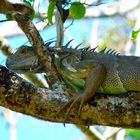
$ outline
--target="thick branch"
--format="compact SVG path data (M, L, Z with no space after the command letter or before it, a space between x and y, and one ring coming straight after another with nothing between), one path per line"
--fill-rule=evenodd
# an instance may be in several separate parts
M0 13L9 14L10 14L15 11L17 12L21 12L22 10L22 14L25 16L29 16L33 13L33 9L29 6L23 2L16 3L14 0L14 2L7 0L0 0Z
M41 88L37 88L30 83L24 80L12 72L8 71L5 67L1 66L0 69L0 105L8 108L18 112L33 116L37 118L54 122L64 122L65 112L60 112L62 113L56 116L56 113L64 103L68 102L69 98L68 94L59 87L53 91ZM77 114L79 105L77 104L72 110L66 121L68 123L78 124L83 125L89 125L96 124L114 126L130 128L140 128L140 93L131 92L127 94L108 95L104 94L96 94L89 102L89 103L84 106L81 113L81 118L79 119Z

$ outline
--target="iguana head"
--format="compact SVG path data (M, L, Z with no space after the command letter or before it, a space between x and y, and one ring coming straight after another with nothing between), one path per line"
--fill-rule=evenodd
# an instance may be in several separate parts
M13 54L7 58L6 65L8 68L18 73L37 73L37 72L41 73L43 70L43 68L39 60L37 55L34 52L32 48L32 47L27 46L23 46L21 47Z
M8 57L6 62L6 66L13 71L17 72L18 73L40 73L44 72L44 69L40 61L38 56L37 55L34 51L32 47L26 46L20 46L18 50L9 57ZM76 49L68 48L67 45L60 47L62 48L50 47L50 43L52 42L50 42L46 44L47 49L48 49L51 54L53 58L54 63L56 64L55 62L61 61L65 68L69 70L69 68L73 67L73 63L76 63L76 61L79 61L81 55L81 51Z

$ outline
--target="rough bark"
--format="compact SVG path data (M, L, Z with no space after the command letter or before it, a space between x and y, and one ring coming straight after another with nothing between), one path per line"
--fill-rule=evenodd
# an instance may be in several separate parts
M21 12L22 10L22 14L26 16L28 16L32 14L33 10L31 7L26 4L22 2L16 3L14 0L14 2L7 0L0 0L0 12L3 13L10 15L12 13L16 11L17 12Z
M62 112L58 115L57 112L61 107L63 105L70 99L69 95L64 91L62 90L60 86L52 91L53 90L48 90L44 88L38 88L26 81L21 78L14 73L6 69L5 67L1 66L0 69L0 105L9 109L41 119L54 122L64 122L65 114L67 112ZM121 127L130 128L140 128L140 93L130 92L131 93L113 95L101 94L96 94L83 108L81 113L81 117L79 119L77 112L79 105L77 104L71 111L66 121L68 123L83 125L90 125L97 124L104 125Z

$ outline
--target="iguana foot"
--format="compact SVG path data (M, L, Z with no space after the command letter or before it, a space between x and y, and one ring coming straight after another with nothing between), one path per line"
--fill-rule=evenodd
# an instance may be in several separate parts
M78 94L78 95L71 98L69 102L68 100L68 103L67 103L56 113L59 114L64 111L68 108L68 109L65 115L64 122L64 126L65 124L65 123L69 114L70 114L71 109L73 108L76 103L80 103L79 109L78 112L79 119L80 117L81 111L83 106L85 103L86 101L87 103L87 97L86 99L87 94L85 93L81 94Z

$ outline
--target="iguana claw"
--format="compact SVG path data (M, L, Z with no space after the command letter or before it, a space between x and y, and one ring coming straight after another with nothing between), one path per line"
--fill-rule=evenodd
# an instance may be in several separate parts
M78 112L78 117L80 118L82 108L84 104L87 100L86 99L86 93L82 93L84 94L78 94L78 95L71 98L69 102L68 100L68 103L67 103L56 113L59 114L64 111L64 110L68 108L67 112L66 112L64 120L64 125L65 127L65 123L69 114L70 114L70 112L75 104L79 102L80 104Z

